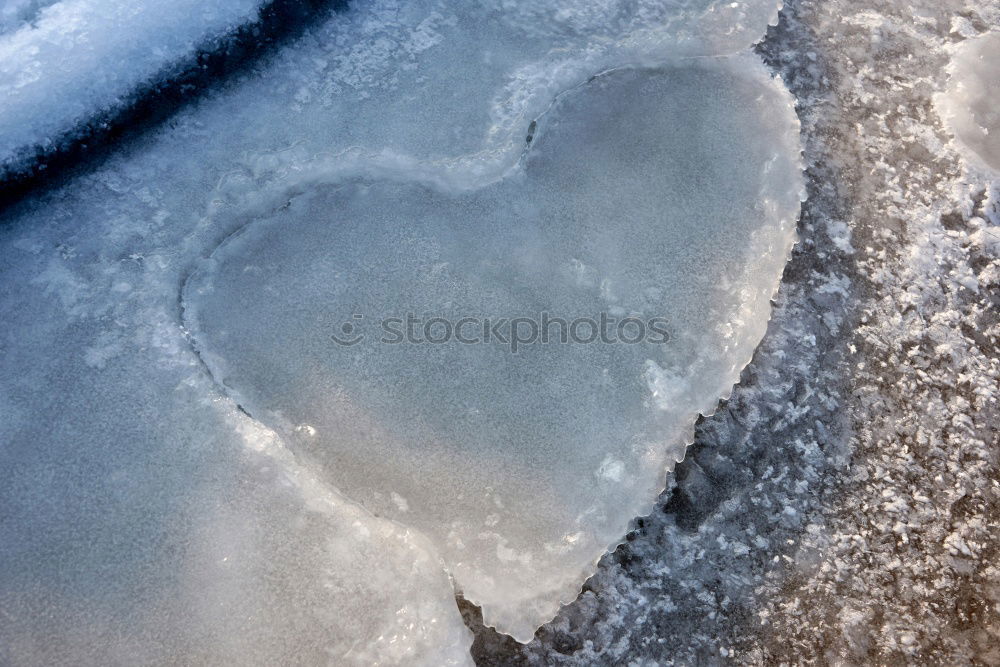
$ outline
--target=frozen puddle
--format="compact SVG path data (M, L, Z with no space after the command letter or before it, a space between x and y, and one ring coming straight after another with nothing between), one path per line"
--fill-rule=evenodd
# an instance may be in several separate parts
M574 595L598 558L653 501L672 462L681 458L695 418L727 394L765 331L772 297L794 238L802 188L797 122L790 97L753 56L692 60L662 69L626 69L609 72L562 96L540 120L519 165L503 179L470 191L445 190L428 170L414 169L412 183L396 174L393 180L289 185L286 204L254 219L220 245L187 281L183 296L186 325L217 382L249 413L281 434L295 454L331 485L375 514L420 530L432 540L466 598L483 606L485 622L524 641ZM589 323L548 324L549 343L541 341L542 314L567 321L607 318L605 341L621 337L636 343L592 341ZM408 325L384 320L413 315L411 342L395 342Z

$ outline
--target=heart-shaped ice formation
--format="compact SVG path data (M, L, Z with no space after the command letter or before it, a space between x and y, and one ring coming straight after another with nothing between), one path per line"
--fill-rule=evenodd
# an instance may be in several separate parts
M313 187L229 237L189 279L183 295L186 321L212 374L250 414L281 432L296 453L351 499L431 536L465 596L482 605L486 622L524 641L574 595L598 557L624 533L629 519L648 510L671 463L681 457L697 413L711 411L732 386L764 332L772 296L792 243L802 189L797 123L789 94L750 55L731 59L694 60L664 69L627 69L610 72L563 96L531 131L534 137L519 171L473 192L449 193L401 182L341 183ZM599 323L608 322L594 340L587 319ZM407 315L417 320L406 342Z

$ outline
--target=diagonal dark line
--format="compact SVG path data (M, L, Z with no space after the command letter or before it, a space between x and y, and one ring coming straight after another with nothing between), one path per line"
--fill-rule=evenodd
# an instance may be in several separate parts
M170 65L151 81L135 88L121 105L64 132L46 146L26 146L12 159L0 164L0 214L30 196L61 185L74 175L88 170L105 159L121 143L135 139L157 127L187 105L198 99L200 93L250 69L278 47L294 39L332 13L346 10L351 0L272 0L260 8L257 18L200 47L193 53Z

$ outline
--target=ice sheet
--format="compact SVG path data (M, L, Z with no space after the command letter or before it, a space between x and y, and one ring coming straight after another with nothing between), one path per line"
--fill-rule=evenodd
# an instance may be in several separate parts
M776 16L775 2L617 3L559 5L414 2L375 0L320 24L255 69L178 113L167 123L61 187L5 213L0 230L2 338L0 360L0 532L0 661L163 662L167 657L240 662L316 659L430 663L462 660L467 642L434 535L372 517L331 492L329 478L283 455L287 432L278 437L240 413L202 368L181 325L177 290L196 262L251 216L293 198L298 206L346 179L395 180L400 193L424 183L436 197L511 197L521 170L490 186L518 163L529 132L542 148L527 161L525 174L542 173L547 149L573 161L550 119L569 118L578 95L530 129L556 96L613 66L661 63L665 58L745 50ZM131 5L123 16L120 3L54 3L0 38L1 67L0 143L15 152L27 144L51 142L67 125L102 114L108 98L191 46L209 20L187 4ZM502 559L525 552L503 549L465 567L461 588L521 636L577 584L595 554L621 536L623 521L598 516L579 547L527 565ZM756 94L730 91L742 105L763 105L776 136L794 136L789 101L755 64L743 63L733 70ZM539 589L539 606L518 597L505 618L489 595L504 597L505 582L484 577L496 563L505 563L513 597L549 566L554 582ZM654 487L663 480L632 480L626 462L589 460L615 504L615 479ZM249 4L227 4L208 18L229 26ZM389 510L400 513L418 501L397 491ZM748 109L732 118L738 127L760 130ZM566 503L525 526L566 518ZM588 491L573 487L558 497L570 504ZM539 199L557 207L553 194L532 190ZM580 562L573 573L557 569Z
M751 55L712 61L693 60L656 70L626 69L606 74L567 94L540 120L519 172L473 192L440 191L423 184L377 182L292 185L285 204L249 224L222 244L184 288L185 321L216 380L254 417L277 429L331 484L375 513L418 528L432 537L467 597L483 606L486 621L523 640L575 594L593 563L662 487L664 471L682 455L696 414L710 412L732 386L764 331L772 296L792 241L802 191L796 119L788 96ZM611 320L608 335L588 344L594 326L573 320ZM540 340L543 313L569 323L554 325L549 343ZM409 314L420 320L406 340L394 342ZM512 337L531 338L534 325L540 338L515 350ZM601 341L637 338L641 325L649 328L640 344ZM447 331L468 317L461 342ZM615 323L631 316L636 322L623 332ZM652 336L656 318L670 337ZM506 330L496 322L533 319Z

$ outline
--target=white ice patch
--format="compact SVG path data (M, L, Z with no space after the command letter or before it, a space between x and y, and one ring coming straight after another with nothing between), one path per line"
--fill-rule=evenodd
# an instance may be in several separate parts
M0 35L17 29L36 18L39 12L45 7L52 4L57 0L4 0L0 5Z
M48 145L58 135L97 114L115 109L136 87L151 81L167 66L192 53L196 47L255 17L262 0L173 0L169 2L136 2L129 0L65 0L61 2L13 2L0 12L0 165L21 149Z
M1000 171L1000 106L997 101L997 92L1000 88L1000 33L988 33L961 43L956 49L949 69L950 79L946 92L936 97L936 104L947 125L965 150L966 154L971 150L972 163L981 163L996 171Z
M465 194L396 182L289 184L284 204L232 235L192 277L184 291L186 324L218 381L257 418L284 432L284 423L313 423L318 435L307 440L286 431L291 447L318 466L332 485L375 512L418 528L433 539L467 598L482 605L486 622L524 641L577 591L596 560L655 498L669 464L681 457L694 419L728 393L764 331L772 297L792 242L802 192L797 121L788 95L750 55L710 61L694 60L656 70L628 69L605 74L563 98L542 118L521 172ZM665 344L651 329L639 343L609 343L571 324L554 326L549 344L538 338L514 350L514 326L484 333L483 323L529 318L544 323L542 312L569 323L605 313L643 323L664 317L671 335ZM558 552L543 549L570 533L583 535ZM635 332L611 326L608 339L633 339ZM420 320L412 337L404 320L411 314ZM580 282L580 265L600 280ZM558 339L566 325L570 341Z

